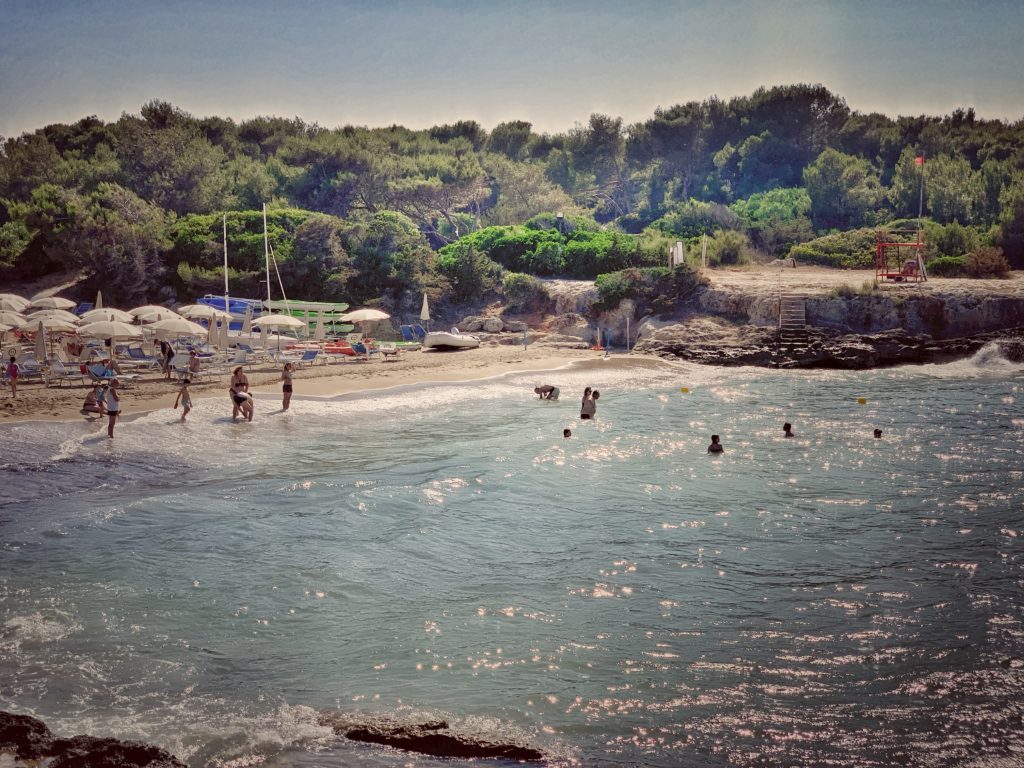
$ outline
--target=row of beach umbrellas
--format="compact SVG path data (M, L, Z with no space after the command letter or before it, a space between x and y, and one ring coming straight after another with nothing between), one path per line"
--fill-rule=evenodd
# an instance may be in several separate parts
M179 335L208 335L212 343L226 346L230 314L207 305L195 304L183 306L174 311L160 305L145 305L127 311L102 306L102 295L98 293L93 308L79 316L69 311L76 306L75 302L58 296L39 294L29 299L12 293L0 293L0 335L12 330L38 333L37 344L46 332L76 334L80 336L118 340L144 338L139 322L154 331ZM246 315L242 330L247 334L258 328L265 340L268 329L307 327L307 321L285 314L267 314L253 320L251 310ZM367 308L353 311L341 316L342 321L362 323L388 319L390 315L379 310ZM321 340L326 336L325 316L320 312L312 338ZM194 319L206 320L208 327L197 324ZM422 315L428 314L425 295Z

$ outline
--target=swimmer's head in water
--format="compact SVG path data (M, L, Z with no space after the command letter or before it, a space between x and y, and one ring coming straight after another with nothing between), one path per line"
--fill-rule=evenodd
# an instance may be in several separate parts
M571 429L567 428L563 429L563 437L566 438L570 438L572 435Z
M875 428L873 434L874 434L874 438L879 439L882 437L882 431L883 430Z

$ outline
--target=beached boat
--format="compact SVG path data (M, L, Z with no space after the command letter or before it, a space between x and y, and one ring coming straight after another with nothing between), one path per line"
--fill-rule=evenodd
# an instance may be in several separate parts
M479 347L480 343L479 339L473 336L465 334L459 334L448 332L428 332L425 337L423 344L423 349L466 349Z

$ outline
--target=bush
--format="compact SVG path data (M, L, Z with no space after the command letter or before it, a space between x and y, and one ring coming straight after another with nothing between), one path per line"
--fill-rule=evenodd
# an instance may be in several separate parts
M971 252L965 259L964 269L968 276L974 278L987 278L991 277L1002 278L1008 277L1010 266L1000 247L981 247Z
M848 298L860 295L869 295L880 292L881 289L877 280L874 279L863 282L860 288L857 288L848 284L843 284L832 289L829 294L830 297L843 298Z
M839 268L856 269L871 268L874 262L875 244L875 229L864 228L823 236L791 248L788 255L799 262Z
M730 265L749 263L751 259L749 248L749 242L746 236L740 232L730 231L719 231L709 240L708 259L709 263L715 265L719 264Z
M502 268L484 254L469 246L463 245L461 241L453 245L462 247L446 248L439 254L437 262L438 270L448 281L451 286L453 298L457 301L465 301L479 297L495 288L502 275Z
M543 307L550 299L546 286L538 279L530 275L520 273L506 272L503 278L502 286L507 308L513 311L526 311Z
M966 275L965 265L967 258L966 256L941 256L926 263L927 272L929 276L940 277L961 277Z
M687 266L680 266L670 270L664 267L632 268L598 275L595 282L599 297L591 306L592 311L597 312L613 310L625 299L633 300L641 314L650 311L661 313L672 311L679 301L688 298L703 281L699 274Z

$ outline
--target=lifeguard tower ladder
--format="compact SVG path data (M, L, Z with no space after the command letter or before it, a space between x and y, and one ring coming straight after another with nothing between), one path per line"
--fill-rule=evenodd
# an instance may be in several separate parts
M923 282L928 280L924 262L924 243L922 230L917 230L908 230L876 231L876 247L875 264L876 280L896 282ZM913 235L913 239L902 239Z

